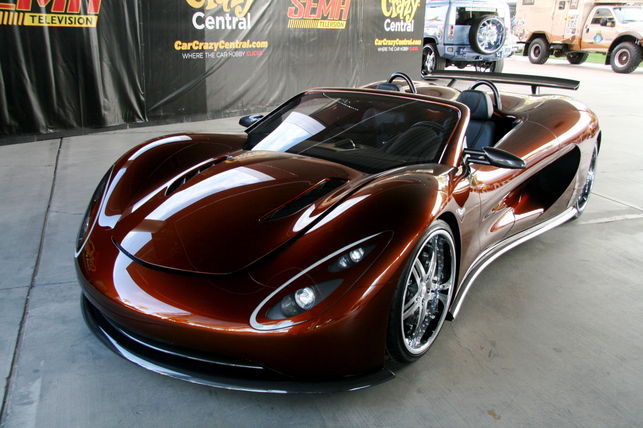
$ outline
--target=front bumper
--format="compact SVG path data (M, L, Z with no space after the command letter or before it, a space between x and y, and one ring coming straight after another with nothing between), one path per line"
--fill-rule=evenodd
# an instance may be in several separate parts
M298 381L293 378L264 368L252 363L204 353L197 353L144 338L129 331L106 318L83 294L81 303L84 319L91 331L106 345L113 351L124 358L144 368L157 373L181 380L213 387L236 390L273 393L323 393L359 390L385 382L395 377L390 363L387 367L362 375L339 378L331 381Z

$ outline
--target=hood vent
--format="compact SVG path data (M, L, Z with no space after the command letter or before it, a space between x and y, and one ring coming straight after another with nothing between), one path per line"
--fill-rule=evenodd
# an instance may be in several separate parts
M306 191L265 216L260 221L268 221L275 220L289 216L296 213L306 207L310 205L327 194L345 184L346 180L330 179L326 179Z
M180 187L192 178L224 160L228 159L228 155L211 161L207 162L187 173L173 182L167 189L165 195L168 196L177 191L179 187Z

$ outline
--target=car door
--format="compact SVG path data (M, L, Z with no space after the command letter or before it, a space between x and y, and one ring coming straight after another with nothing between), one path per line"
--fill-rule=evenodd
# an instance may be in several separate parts
M547 209L538 196L538 182L534 178L539 170L548 164L547 158L556 157L559 147L559 141L553 133L541 125L526 121L513 130L511 137L500 141L495 147L505 150L523 159L526 165L526 169L511 169L499 168L487 165L472 165L471 171L472 191L478 193L480 198L480 246L482 251L509 236L534 226L548 216Z
M562 0L557 1L557 6L554 11L551 30L551 41L559 41L563 39L563 35L565 34L567 18L568 11L566 6L568 1Z
M583 30L581 48L586 49L600 51L606 51L614 40L616 36L616 22L612 12L609 8L601 7L596 9L590 20L587 21Z

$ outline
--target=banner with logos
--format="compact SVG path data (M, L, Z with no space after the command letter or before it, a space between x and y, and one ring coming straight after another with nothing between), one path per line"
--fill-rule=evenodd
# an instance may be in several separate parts
M71 129L101 128L126 123L145 121L145 106L142 81L141 35L139 29L139 10L136 2L88 0L0 0L0 137L29 134L42 134Z
M414 78L419 78L424 20L424 2L416 0L141 0L137 3L111 0L0 0L0 37L3 47L0 51L0 137L28 134L43 134L74 129L99 128L136 122L193 120L247 114L266 110L310 87L331 86L352 87L387 78L394 71L404 71Z

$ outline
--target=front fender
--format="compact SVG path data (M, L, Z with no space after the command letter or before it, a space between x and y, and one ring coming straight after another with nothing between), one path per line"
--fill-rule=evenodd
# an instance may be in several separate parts
M275 289L305 269L307 278L316 283L336 279L328 269L333 260L325 260L328 256L342 249L350 249L361 244L365 238L371 237L376 244L375 257L369 262L368 275L360 273L359 280L351 275L350 288L367 288L392 281L396 283L410 253L432 221L437 218L447 205L449 191L447 167L437 165L432 169L404 169L371 181L339 202L304 230L299 237L258 263L251 269L253 278L259 283ZM309 272L309 267L323 260L325 264Z

